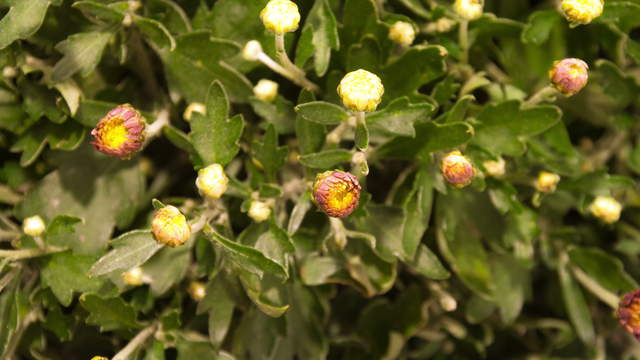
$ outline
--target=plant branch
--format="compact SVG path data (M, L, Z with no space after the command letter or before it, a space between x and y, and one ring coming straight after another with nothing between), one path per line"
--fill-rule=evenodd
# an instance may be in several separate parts
M154 334L157 328L157 323L155 323L142 330L119 352L111 360L126 360L130 359L132 353L147 340L150 336Z
M588 290L602 301L608 305L615 310L618 308L619 299L617 295L604 288L589 276L576 266L570 266L571 270L578 281Z
M548 99L552 96L557 95L558 91L554 88L549 85L541 89L532 96L523 104L523 108L526 108L534 106Z
M0 250L0 258L4 257L13 260L18 260L22 259L38 257L67 250L64 248L54 246L50 246L45 249L35 248L31 249L9 250Z

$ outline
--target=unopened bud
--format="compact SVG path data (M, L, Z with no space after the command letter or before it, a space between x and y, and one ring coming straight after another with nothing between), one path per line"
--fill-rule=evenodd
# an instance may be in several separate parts
M219 164L212 164L198 171L198 176L196 180L196 185L201 195L209 198L216 199L221 197L226 192L229 180L224 171L224 168Z
M621 325L630 333L634 335L640 341L640 290L634 290L624 295L620 301L616 314Z
M607 224L611 224L616 222L619 220L622 209L622 206L615 198L607 196L597 196L595 200L589 205L589 210L593 216L598 218Z
M340 170L332 170L317 175L313 187L313 194L312 198L315 204L330 217L341 217L348 216L357 208L359 200L361 188L357 179L354 175Z
M189 285L188 290L187 290L189 294L192 298L193 300L198 301L203 300L206 295L206 289L204 284L200 282L196 281L192 281Z
M443 158L441 164L441 171L443 176L449 183L458 188L464 187L471 183L475 175L475 170L473 165L470 160L465 157L460 151L452 151Z
M401 45L406 47L410 46L413 42L416 35L415 30L413 25L407 22L401 21L397 21L390 27L389 34L389 39Z
M121 274L121 276L123 280L126 285L135 286L139 286L143 284L143 273L142 268L138 267L135 267L126 272Z
M248 61L258 61L260 56L263 52L260 42L256 40L252 40L248 42L247 42L244 48L243 47L242 55L243 59L247 60Z
M463 18L467 20L473 20L477 19L481 17L483 12L484 0L456 0L453 6L454 11Z
M588 24L603 13L604 7L604 0L562 0L560 7L564 16L571 24L573 26L584 24Z
M483 162L483 166L485 170L487 175L496 178L500 178L505 175L505 171L506 164L503 158L499 157L498 160L488 160Z
M194 112L197 113L204 115L206 114L206 107L203 103L193 102L195 103L190 103L185 110L183 114L183 118L188 122L191 121Z
M297 5L293 2L289 0L271 0L260 13L260 17L265 27L277 34L282 34L295 31L298 29L300 18L300 14Z
M92 360L110 360L106 357L100 356L95 356L90 359Z
M555 192L557 185L561 179L559 175L551 172L541 171L538 175L534 184L537 191L544 193L551 193Z
M571 96L578 92L585 87L588 81L588 65L582 60L575 58L567 58L562 60L554 62L553 66L549 72L549 77L552 84L555 88L567 97Z
M255 221L259 223L269 218L271 214L271 210L270 206L266 203L261 201L252 201L248 212L248 216Z
M337 91L342 100L344 105L348 108L355 111L371 112L376 110L376 108L381 101L384 91L384 87L380 78L376 75L363 69L359 69L345 75L338 86Z
M440 305L443 310L447 312L451 312L456 310L457 308L457 301L451 296L447 294L444 294L439 300Z
M175 206L168 205L156 211L151 224L153 236L157 242L167 245L171 247L175 247L183 244L188 240L191 235L191 229L184 215Z
M28 218L24 219L23 224L23 229L24 233L30 236L36 237L41 235L45 231L46 227L44 222L41 217L36 215Z
M277 97L278 93L279 84L271 80L265 79L261 79L256 85L253 89L253 93L257 98L266 102L272 102Z
M146 124L145 120L139 112L129 104L125 104L117 107L108 112L106 116L101 119L91 133L95 140L92 143L97 150L107 155L127 159L142 148L145 138L145 132Z

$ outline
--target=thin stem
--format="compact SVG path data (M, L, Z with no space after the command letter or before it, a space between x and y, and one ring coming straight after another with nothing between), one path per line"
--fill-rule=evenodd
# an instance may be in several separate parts
M534 106L541 102L546 101L550 97L557 94L558 90L549 85L541 89L537 92L524 103L523 106L525 108Z
M15 359L15 352L25 331L31 323L35 322L38 318L40 310L39 308L34 308L26 315L24 319L19 325L17 329L11 338L4 351L2 359Z
M139 332L125 347L112 358L112 360L128 360L133 352L141 345L152 335L154 334L157 328L157 323L155 323Z
M329 144L339 144L342 139L343 135L350 127L348 121L343 121L326 136L326 142Z
M22 259L38 257L66 250L67 249L53 246L50 246L45 249L36 248L32 249L10 250L0 250L0 258L4 257L13 260L18 260Z
M462 50L461 57L461 64L468 64L469 56L468 30L468 19L461 19L459 26L459 44Z
M151 124L147 128L146 133L146 137L147 141L159 135L162 130L165 126L169 124L169 113L168 109L162 109L159 113L156 120Z
M574 266L571 266L571 269L576 279L587 289L594 295L602 301L608 305L614 310L618 308L619 298L618 296L608 290L604 288L585 273L580 269Z
M304 76L304 72L293 63L288 56L285 46L285 39L284 34L276 34L275 39L276 53L280 62L284 67L286 69L299 76Z
M346 230L342 221L338 218L333 217L329 217L331 232L333 236L334 241L337 247L341 250L345 248L347 243L347 235Z
M284 40L284 34L276 34L275 37L276 53L281 64L278 64L266 55L267 54L262 53L258 56L258 60L262 62L273 70L286 77L298 85L306 89L314 92L319 90L318 86L307 79L303 70L299 68L290 60L286 51Z

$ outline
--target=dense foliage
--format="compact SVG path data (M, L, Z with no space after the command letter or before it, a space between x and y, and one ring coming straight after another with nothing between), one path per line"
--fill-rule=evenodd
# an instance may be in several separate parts
M640 268L640 195L637 183L640 167L640 0L605 0L604 9L579 14L555 0L486 0L483 10L471 0L359 0L296 0L301 19L277 9L262 12L268 0L0 0L0 140L4 161L0 169L0 347L2 359L201 359L640 359L640 345L629 331L640 330L640 303L629 297L623 312L616 311L622 295L636 289ZM579 60L555 63L564 58L582 59L589 67L588 84L565 81L587 81Z

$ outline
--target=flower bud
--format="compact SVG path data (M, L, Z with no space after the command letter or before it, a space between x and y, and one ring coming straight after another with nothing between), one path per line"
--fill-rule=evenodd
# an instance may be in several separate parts
M616 314L620 323L625 329L636 337L636 339L640 340L640 290L634 290L624 295L620 301Z
M266 102L272 102L277 97L279 84L276 82L266 79L260 79L256 85L253 89L253 93L257 98Z
M389 39L401 45L406 47L410 46L413 42L415 38L416 34L413 25L407 22L401 21L397 21L390 27L389 34Z
M441 297L440 296L439 302L442 309L447 312L451 312L456 310L457 308L457 301L450 295L446 294Z
M481 17L483 12L484 0L456 0L453 6L454 11L463 18L467 20L473 20L477 19Z
M441 171L443 176L449 183L458 188L464 187L471 183L475 175L475 170L473 164L459 151L452 151L443 158L441 164Z
M483 162L483 166L485 170L487 175L496 178L500 178L504 176L506 171L505 168L506 164L503 158L499 157L498 160L488 160Z
M357 208L359 200L361 188L357 179L354 175L340 170L332 170L317 175L313 187L313 201L319 208L329 216L334 217L341 217L348 216Z
M355 111L361 111L370 112L375 111L376 107L381 101L384 91L384 87L380 78L376 75L363 69L359 69L345 75L338 86L337 91L342 100L344 105L348 108Z
M271 209L267 203L259 201L252 201L250 207L248 214L250 218L257 222L261 222L269 218L271 214Z
M560 180L560 175L553 173L544 171L540 171L534 185L538 192L547 193L551 193L555 192L557 185Z
M192 298L193 300L198 301L203 300L206 295L206 289L204 284L200 282L196 281L192 281L189 285L188 289L187 290L189 294Z
M259 55L263 53L263 51L260 42L256 40L252 40L248 42L247 42L244 48L243 47L242 55L243 59L247 60L248 61L258 61L259 59Z
M90 134L96 139L92 143L97 150L107 155L126 159L130 158L133 154L141 149L145 139L145 130L146 124L144 119L138 111L128 104L124 104L117 107L108 112L106 116L101 119Z
M142 268L138 267L135 267L126 272L121 274L121 276L123 280L126 285L135 286L139 286L143 284L143 273Z
M36 215L31 217L25 218L23 222L23 229L24 233L30 236L34 237L39 236L44 232L46 228L45 224L43 220L40 216Z
M110 360L107 357L99 356L95 356L90 360Z
M289 0L271 0L261 12L260 17L265 27L277 34L282 34L295 31L298 29L300 18L300 14L297 5L293 2Z
M598 218L607 224L611 224L616 222L619 220L622 209L622 206L615 198L607 196L597 196L595 200L589 205L589 210L593 216Z
M229 180L224 171L224 168L219 164L212 164L198 171L198 176L196 180L196 185L201 195L209 198L216 199L221 197L226 192Z
M203 103L193 102L188 105L183 113L183 119L188 122L191 121L194 112L197 113L204 115L206 114L206 107Z
M167 245L171 247L175 247L183 244L188 240L191 235L191 231L190 226L187 222L185 217L175 206L168 205L156 211L151 224L153 236L157 242Z
M588 24L601 15L604 9L604 0L562 0L560 7L565 18L570 22L573 27L581 24Z
M588 65L582 60L574 58L567 58L562 60L554 62L553 66L549 72L549 77L552 84L555 88L567 97L571 96L578 92L587 84L588 78Z

